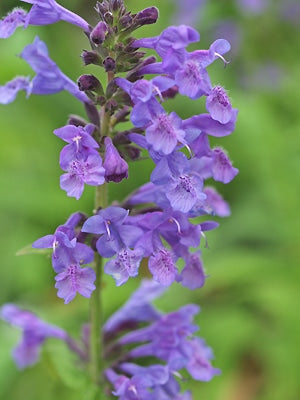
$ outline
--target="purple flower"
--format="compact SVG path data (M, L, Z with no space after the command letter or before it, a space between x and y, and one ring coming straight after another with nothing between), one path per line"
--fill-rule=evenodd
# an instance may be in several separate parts
M161 249L149 257L149 269L153 276L153 279L159 283L164 286L168 286L172 284L175 280L177 275L177 268L175 262L175 256L169 251L165 249Z
M134 277L138 275L138 269L141 261L143 257L143 252L138 250L122 249L117 255L115 259L112 259L105 264L104 269L105 273L112 276L116 281L116 285L119 286L125 283L130 277Z
M70 218L65 224L58 227L53 235L47 235L36 240L32 245L33 248L39 248L44 249L46 248L53 249L52 256L52 264L54 269L58 274L64 271L72 264L88 264L92 262L94 258L94 253L90 247L77 241L73 228L69 224Z
M30 83L29 78L20 76L22 77L17 77L12 80L8 82L3 86L0 86L0 104L8 104L14 101L19 91L23 90L27 92L27 94L30 89Z
M93 131L95 130L95 126L93 124L89 124L84 127L72 125L67 125L60 128L54 130L54 134L66 142L73 145L74 150L74 154L82 152L83 148L95 148L93 149L99 148L99 144L96 141L92 136Z
M104 174L105 176L105 171L102 165L102 160L100 155L95 151L90 151L85 155L80 155L76 158L73 157L73 152L65 151L62 151L60 158L60 167L67 172L60 177L60 187L67 192L67 196L74 197L78 200L82 195L84 188L84 184L95 186L102 185L105 181Z
M133 376L131 379L124 375L119 375L115 373L112 369L106 369L106 375L107 379L113 384L114 388L113 395L118 396L119 400L136 400L140 399L147 400L151 400L152 398L149 389L153 383L151 379L147 376L141 375Z
M175 358L178 358L176 369L180 369L184 367L187 361L183 354L181 354L181 346L186 343L188 337L198 330L198 327L192 323L195 314L199 313L199 307L193 304L189 304L180 308L178 311L161 316L161 318L150 325L135 331L130 332L119 339L119 343L123 345L133 343L142 343L141 345L133 349L129 353L131 357L139 357L154 356L174 365ZM179 366L179 361L181 365Z
M88 299L96 288L94 284L96 279L96 275L93 269L89 267L82 268L78 265L70 265L62 272L55 276L56 283L54 287L58 289L57 296L64 299L64 303L66 304L73 300L77 293L77 292Z
M218 121L222 124L228 123L232 118L234 114L234 111L232 107L229 99L224 89L220 86L215 86L212 90L208 96L206 102L206 107L211 116L214 120Z
M23 310L12 304L5 304L1 309L1 318L11 324L22 329L23 333L22 340L13 351L13 357L17 365L21 369L35 364L39 358L41 347L47 339L52 337L67 341L68 336L66 332L55 326L48 324L41 320L32 313L26 310Z
M128 165L126 161L121 157L118 151L113 144L111 138L106 137L104 141L105 147L105 156L103 166L105 170L105 178L107 182L112 181L118 183L123 179L128 177Z
M213 161L211 169L213 178L215 181L219 181L224 183L226 184L230 182L238 173L238 169L233 167L230 160L227 155L221 148L218 147L213 149Z
M205 187L203 190L206 196L205 203L205 209L207 213L221 217L226 217L230 215L230 209L229 205L216 190L215 188L211 187Z
M185 131L188 138L190 134L195 140L200 133L218 137L228 136L230 134L234 131L238 110L233 108L232 115L230 121L225 124L220 123L220 122L213 119L210 114L202 114L194 116L183 121L183 128Z
M135 325L139 322L148 322L156 320L160 317L161 313L156 310L152 305L151 302L165 292L166 288L152 280L143 280L140 285L140 286L131 296L124 305L113 314L110 317L106 322L103 329L105 333L111 335L122 329L123 327Z
M223 39L216 39L211 45L208 50L197 50L190 54L194 54L194 55L200 64L201 63L202 67L204 68L211 64L212 63L218 58L222 59L225 65L229 62L224 59L223 55L230 51L231 47L230 43L227 40Z
M53 94L64 90L68 91L82 102L90 102L87 96L79 90L77 84L65 75L61 71L55 63L55 62L50 59L48 55L48 50L46 44L37 37L36 37L33 43L25 47L20 55L25 61L27 61L32 68L36 73L36 75L31 82L28 94L35 94L44 95Z
M89 24L81 17L58 4L55 0L21 0L21 1L32 4L32 6L27 16L25 23L25 28L29 25L46 25L55 23L62 20L80 27L85 31L89 32L90 28Z
M186 260L186 264L184 268L181 273L181 281L180 281L183 286L187 287L192 290L200 288L204 285L206 276L205 275L200 257L197 253L193 254L190 254Z
M219 375L221 372L220 370L215 368L211 365L210 361L213 357L213 354L211 348L207 346L204 340L198 337L194 337L189 340L188 345L189 349L185 349L188 351L190 357L186 367L187 370L194 379L201 381L210 381L215 375Z
M168 115L166 113L162 113L158 115L153 119L152 123L146 130L146 139L149 144L152 145L153 149L166 155L172 153L176 146L177 146L178 142L183 143L185 134L184 130L181 129L182 121L174 111Z
M128 211L122 208L112 206L105 209L100 210L98 214L87 219L82 228L82 232L85 232L103 235L97 240L96 246L99 254L106 258L111 257L122 250L134 247L134 246L138 239L142 234L142 230L137 227L125 224L128 213Z
M0 38L7 38L12 35L15 31L17 27L22 26L24 25L27 13L26 11L20 8L14 8L6 17L1 20L0 21Z
M202 59L198 60L196 52L194 53L190 53L184 62L180 67L176 69L175 76L175 82L178 86L180 94L188 96L192 99L196 99L200 97L209 93L211 89L211 84L209 76L206 70L201 63Z
M194 206L197 201L206 198L202 191L203 183L203 179L199 173L201 170L201 166L198 159L187 160L186 156L181 153L174 153L170 158L163 157L158 163L151 176L151 181L155 184L160 185L164 185L165 194L174 210L180 211L186 213Z
M161 99L161 93L167 90L173 86L175 82L171 79L163 76L159 76L149 80L141 79L133 83L123 78L116 78L115 80L116 84L122 88L126 93L128 93L134 104L141 102L145 103L152 99L153 97L158 95Z
M136 40L133 42L133 46L138 47L153 48L162 57L166 56L170 50L174 50L174 51L183 49L191 43L199 41L200 37L199 33L191 27L184 25L178 26L171 26L164 30L159 36L151 38L145 38Z

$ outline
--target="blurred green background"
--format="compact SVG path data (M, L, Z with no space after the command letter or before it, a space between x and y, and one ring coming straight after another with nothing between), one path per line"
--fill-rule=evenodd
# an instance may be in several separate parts
M193 22L201 34L200 48L207 48L220 32L232 42L231 63L225 70L220 60L208 68L214 84L222 84L228 89L234 106L240 109L236 131L229 137L212 141L226 148L240 173L231 184L217 186L232 208L232 217L222 220L220 228L208 235L210 249L202 249L206 271L210 276L203 289L191 292L175 284L158 303L163 310L172 311L187 301L201 304L202 311L197 319L201 329L200 333L215 351L214 365L222 369L222 374L208 383L185 382L185 386L193 389L194 399L219 400L299 400L300 396L299 246L299 209L300 59L300 42L296 19L288 20L282 16L283 2L272 1L263 13L254 15L239 8L233 0L208 1L204 8L198 10ZM81 105L66 92L47 97L32 96L28 99L21 93L13 104L0 107L1 136L0 157L1 267L0 274L0 303L13 302L31 309L52 323L61 325L79 337L78 326L87 320L88 301L79 296L66 307L56 296L53 271L48 260L38 255L16 256L16 252L39 237L52 232L74 211L81 210L90 214L93 207L93 188L87 188L79 201L67 197L59 187L58 155L63 143L51 133L54 129L64 125L69 114L85 115ZM23 400L25 392L30 400L45 399L83 399L77 387L66 378L60 383L57 362L50 353L51 344L45 347L42 361L34 367L19 373L9 355L19 336L15 329L0 323L0 399ZM17 75L33 75L26 63L16 56L37 35L48 44L50 54L64 72L75 81L80 74L95 72L93 68L83 68L79 55L89 44L78 28L62 22L52 26L20 29L10 38L0 41L0 86ZM128 8L136 11L154 4L161 10L158 24L138 30L138 36L159 34L167 25L185 18L182 14L176 17L176 1L127 0ZM111 184L110 197L120 199L131 190L149 179L152 163L143 161L130 167L130 179L118 185ZM106 316L115 310L138 284L138 279L133 279L122 287L116 289L111 277L106 277L103 292ZM175 110L183 119L205 110L203 100L189 101L184 97L167 102L166 108ZM96 14L91 11L95 1L73 0L70 8L84 17L92 24L96 23ZM1 0L0 11L2 16L20 2L9 0ZM66 0L63 5L70 7Z

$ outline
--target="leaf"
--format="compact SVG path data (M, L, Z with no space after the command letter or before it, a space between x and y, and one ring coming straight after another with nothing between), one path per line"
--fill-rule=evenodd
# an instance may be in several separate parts
M78 359L75 354L70 351L63 342L48 342L46 348L51 365L60 379L62 383L68 387L68 388L83 391L85 391L87 384L87 378L84 370L80 367Z
M45 255L50 257L51 255L52 250L47 248L48 249L41 249L33 248L31 244L29 244L16 252L16 255L19 256L30 254L40 254Z

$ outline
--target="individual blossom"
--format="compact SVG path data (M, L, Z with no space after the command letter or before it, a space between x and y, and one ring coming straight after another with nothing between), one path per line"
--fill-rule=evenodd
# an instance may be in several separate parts
M70 265L64 269L61 273L57 274L55 278L56 282L55 286L58 290L57 295L60 298L64 299L64 303L67 304L75 298L77 292L84 297L89 298L96 287L94 283L96 279L96 275L94 270L89 267L82 268L79 263Z
M21 369L25 368L34 364L38 361L40 354L41 347L48 338L55 338L66 341L68 337L67 333L62 329L47 323L41 320L35 315L27 310L23 310L12 304L5 304L1 309L0 314L1 318L7 322L21 329L23 333L21 341L13 351L13 357L18 367Z
M85 297L89 297L95 288L94 282L96 277L93 269L89 267L81 267L82 264L88 264L92 262L94 258L94 253L90 247L83 243L78 242L75 236L74 228L81 219L81 215L76 213L69 218L65 225L60 226L53 235L47 235L37 240L33 243L32 247L37 248L52 248L52 264L54 269L57 274L55 278L56 282L55 286L58 290L58 297L63 298L66 304L73 300L77 293Z
M105 170L105 178L107 182L113 181L117 183L124 179L124 178L128 179L128 165L126 161L121 157L118 151L109 137L104 138L105 154L103 166Z
M234 114L234 111L225 90L220 86L215 86L211 91L206 100L206 107L211 116L214 120L218 121L222 124L225 124L229 122Z
M205 193L206 197L205 203L206 205L206 211L207 213L221 217L226 217L230 215L230 209L229 205L222 197L217 191L215 188L208 186L203 188L203 192Z
M74 153L81 153L84 148L89 148L96 149L100 147L96 140L92 136L93 131L94 133L95 127L93 124L87 124L86 126L82 127L83 126L67 125L62 127L54 130L54 134L66 142L73 145L74 149Z
M238 111L237 109L233 109L230 120L226 123L221 123L211 117L211 115L206 113L193 116L183 121L182 126L186 133L187 137L190 135L195 139L201 134L210 135L216 137L221 137L230 135L234 131L237 117Z
M111 206L101 210L95 215L86 220L81 230L84 232L101 235L99 239L97 240L96 245L99 254L106 258L111 257L116 254L125 249L132 248L142 234L142 232L140 228L126 224L126 219L128 215L128 211L120 207Z
M110 275L114 278L116 282L116 286L119 286L125 283L130 277L134 277L138 275L138 271L140 263L143 257L143 253L140 249L134 250L126 249L122 249L115 258L110 260L105 264L104 268L104 272Z
M75 159L66 156L66 153L63 153L63 155L60 159L60 167L67 172L60 177L60 187L67 192L67 196L74 197L78 200L81 196L83 192L84 188L84 184L93 186L97 186L102 185L105 181L104 174L105 176L105 171L102 165L102 160L100 155L96 152L91 152L86 156L82 157L82 156Z
M151 180L155 185L164 185L164 191L173 209L179 211L186 213L194 206L197 201L205 198L205 194L202 192L203 184L203 180L199 172L201 171L201 165L199 165L199 160L195 158L189 161L183 153L175 153L173 156L168 158L164 157L158 162L151 176Z
M86 32L89 32L90 28L89 24L81 17L60 5L54 0L20 0L24 2L32 4L32 6L27 16L24 24L25 28L29 25L46 25L55 23L61 20L63 20L74 25L78 26Z
M27 12L21 8L14 8L8 15L1 20L0 21L0 38L7 38L12 35L15 31L17 27L22 26L24 25L26 18Z
M186 262L185 266L181 272L180 276L181 278L180 282L183 286L187 287L192 290L200 288L204 285L206 278L201 259L198 253L190 254L186 257Z
M222 372L218 369L213 367L210 362L213 358L213 354L211 348L207 346L204 340L198 337L194 337L189 340L185 349L189 355L189 359L186 368L189 373L196 380L205 381L209 381L216 375L218 375Z
M14 101L19 91L23 90L27 93L30 89L30 81L28 77L26 77L21 76L15 78L4 85L0 87L0 103L3 104L8 104Z
M170 286L175 280L178 273L177 268L175 263L176 259L175 255L170 251L166 249L162 248L157 251L150 256L148 266L149 266L149 270L153 276L153 279L159 283L164 286Z
M212 150L211 154L207 157L202 157L202 169L201 173L204 179L211 177L216 181L222 182L226 184L230 182L237 175L239 171L237 168L233 167L231 162L225 151L221 147L217 147Z
M35 94L44 95L53 94L64 90L68 91L82 102L89 102L88 97L78 89L78 85L64 74L61 71L55 63L49 58L48 51L46 44L37 37L36 36L33 43L24 48L20 55L32 68L36 72L36 76L32 79L28 94Z
M166 56L171 49L175 51L183 49L191 43L199 41L200 37L199 33L191 27L184 25L178 26L171 26L167 28L158 36L150 38L145 38L136 40L133 42L133 46L137 47L152 48L162 57Z

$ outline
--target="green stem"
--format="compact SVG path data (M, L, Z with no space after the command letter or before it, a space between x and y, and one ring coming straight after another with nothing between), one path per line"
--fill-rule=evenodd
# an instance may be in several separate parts
M102 282L102 257L95 251L94 267L96 278L95 284L96 288L92 294L90 304L90 373L91 379L95 385L103 385L103 378L102 374L103 370L103 350L102 335L103 315L101 298ZM95 202L95 207L96 211L100 207L105 208L107 205L107 184L96 187Z
M103 374L104 366L102 329L103 323L103 316L101 296L102 284L102 257L95 251L94 269L96 274L96 279L95 284L96 288L92 294L90 305L90 375L93 383L98 386L103 386ZM106 182L102 185L96 187L95 196L95 214L99 208L106 208L108 204L108 186ZM110 114L105 111L104 106L101 111L101 137L109 135L110 127ZM102 400L102 396L104 396L104 392L97 394L97 399ZM108 82L114 77L111 73L108 77Z

